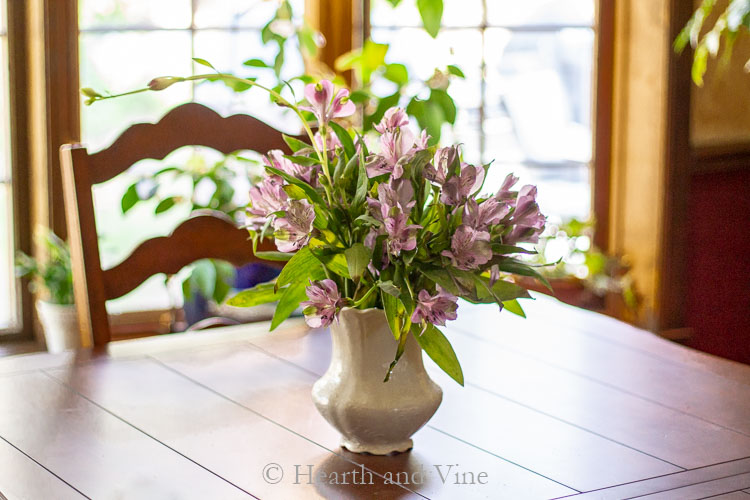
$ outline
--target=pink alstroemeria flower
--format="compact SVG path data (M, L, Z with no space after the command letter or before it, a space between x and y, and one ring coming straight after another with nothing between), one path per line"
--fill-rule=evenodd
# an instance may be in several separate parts
M374 126L376 131L382 134L393 131L400 128L408 125L409 121L407 115L403 109L396 107L392 107L386 111L380 123Z
M432 163L427 165L424 170L424 176L430 181L441 186L445 183L447 174L450 167L455 162L459 155L458 146L450 146L437 149L433 159Z
M466 200L469 196L480 188L484 179L485 172L484 168L465 164L462 163L460 173L451 177L444 183L440 199L443 203L453 206L457 206Z
M468 199L464 207L463 223L479 231L485 231L492 225L498 224L504 217L508 215L510 208L506 203L502 203L493 198L487 199L479 205L474 198Z
M448 257L456 268L463 270L471 270L476 269L490 260L493 254L489 243L490 237L489 233L482 231L478 231L466 225L461 225L456 230L451 241L451 250L443 250L442 255Z
M292 200L286 210L284 217L280 217L275 220L273 225L275 230L274 235L277 248L282 252L293 252L298 250L304 246L308 242L313 226L313 222L315 218L314 207L306 200Z
M399 129L385 132L380 138L381 153L370 158L366 166L367 174L369 178L385 174L392 173L393 178L398 179L403 175L403 168L398 162L407 157L416 151L415 147L415 137L413 132L408 128L404 127Z
M331 324L334 319L336 314L342 303L342 299L335 282L330 279L326 279L319 281L311 281L309 286L305 290L309 300L299 304L304 308L305 320L308 325L313 328L325 327Z
M389 184L383 183L378 186L378 200L367 197L367 203L372 215L378 220L382 222L391 214L394 208L398 212L409 215L416 202L414 199L414 191L410 181L396 180L392 179Z
M249 207L247 210L248 216L248 224L251 229L258 230L264 225L269 215L277 211L286 210L288 203L288 195L283 189L283 180L278 176L272 175L265 178L261 183L256 186L252 186L249 191L250 201Z
M498 191L495 195L495 198L499 201L509 202L513 203L515 199L514 192L510 191L513 186L518 182L519 178L513 175L513 173L509 173L504 180L503 183Z
M540 212L538 204L536 201L537 192L537 188L531 185L527 185L522 187L518 194L513 215L511 221L515 226L511 232L505 239L505 243L510 244L521 242L537 243L540 234L543 232L546 221L544 215Z
M318 174L321 168L317 165L313 166L305 166L297 164L284 157L284 153L279 149L268 151L268 157L263 158L264 164L283 171L292 176L309 184L314 187L318 187Z
M419 323L425 321L434 325L445 325L446 320L455 320L457 317L457 297L444 290L438 285L436 294L432 295L426 290L421 290L418 295L415 309L411 317L412 323Z
M334 87L331 81L326 80L322 80L316 84L311 83L305 86L304 94L310 106L300 106L299 108L311 112L316 116L320 127L325 127L331 119L336 118L350 116L356 111L356 107L354 103L349 100L349 90L340 88L334 96Z
M401 213L397 213L384 219L384 227L385 231L388 236L386 243L388 248L388 252L392 255L397 256L403 251L408 251L416 249L416 231L422 227L418 225L407 225L407 215Z

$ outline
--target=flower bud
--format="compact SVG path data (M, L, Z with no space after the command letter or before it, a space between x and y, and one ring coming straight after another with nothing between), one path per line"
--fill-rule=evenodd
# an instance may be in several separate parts
M149 89L154 91L158 91L163 90L175 83L184 81L184 78L180 77L174 77L166 76L164 77L158 77L151 80L148 85Z

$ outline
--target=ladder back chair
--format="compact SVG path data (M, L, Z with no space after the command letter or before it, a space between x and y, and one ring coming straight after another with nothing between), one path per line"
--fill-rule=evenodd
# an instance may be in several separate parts
M120 297L131 291L148 278L158 273L175 274L183 267L199 259L212 258L225 260L237 266L262 260L254 255L247 231L240 228L225 214L204 211L196 213L178 226L169 236L153 238L142 243L122 262L113 268L104 270L101 266L93 202L92 187L118 175L142 159L163 159L171 152L183 146L206 146L226 154L240 150L251 150L263 153L271 149L289 150L279 131L248 115L235 115L224 118L205 106L195 103L188 103L173 109L156 124L136 124L125 130L111 146L99 152L90 154L82 144L65 144L60 149L66 216L70 242L75 298L82 345L86 347L106 345L112 337L105 305L106 301ZM272 242L263 242L258 249L275 250Z

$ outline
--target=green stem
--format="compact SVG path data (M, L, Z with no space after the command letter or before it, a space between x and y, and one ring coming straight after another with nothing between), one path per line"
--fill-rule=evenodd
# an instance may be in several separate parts
M363 304L378 287L374 284L373 285L367 292L366 292L364 296L357 301L352 304L352 307L357 307Z
M243 78L228 74L218 72L215 74L202 74L181 78L175 81L175 83L188 81L207 80L218 77L225 80L230 80L244 83L252 87L257 87L265 91L275 98L282 105L290 108L297 114L311 142L312 146L316 152L320 161L324 163L327 159L327 153L324 158L323 154L317 146L314 139L314 135L304 116L297 106L291 103L280 94L272 89L266 87L253 80ZM110 99L135 94L152 90L149 86L144 88L130 91L118 94L103 96L97 96L92 100L96 101Z

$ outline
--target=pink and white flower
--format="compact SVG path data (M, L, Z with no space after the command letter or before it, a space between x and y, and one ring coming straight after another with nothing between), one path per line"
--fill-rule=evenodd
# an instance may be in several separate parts
M411 317L412 323L419 323L423 321L436 325L444 326L447 320L455 320L457 316L457 297L447 292L437 285L437 293L433 296L426 290L421 290L418 295L415 309Z
M306 200L292 200L285 212L285 216L276 218L273 224L275 230L274 235L276 245L280 252L294 252L306 245L309 240L315 217L314 207Z
M462 163L460 173L447 179L443 185L440 200L447 205L456 206L464 202L468 197L479 189L483 182L485 173L484 168Z
M335 282L330 279L325 279L320 281L311 281L310 286L306 287L306 294L309 300L302 302L300 305L304 308L305 320L308 325L313 328L325 327L331 324L343 302Z
M278 176L273 175L266 177L260 184L251 187L249 192L250 200L249 206L247 210L248 216L248 222L251 229L258 230L264 225L269 215L278 211L286 210L288 203L288 195L283 189L283 179Z
M490 226L498 224L510 212L510 208L507 204L499 202L495 198L490 198L479 204L475 199L468 199L464 207L463 223L477 230L482 231L488 230Z
M461 270L471 270L476 269L490 261L493 255L489 241L490 237L489 233L484 231L478 231L466 225L461 225L456 230L451 240L451 249L442 251L442 255L450 258L452 264Z
M349 100L349 90L345 89L339 89L334 96L334 86L329 80L322 80L316 84L309 84L305 86L304 94L310 106L301 106L298 108L312 112L316 117L320 127L325 127L331 119L336 118L350 116L356 111L356 107L354 103Z

